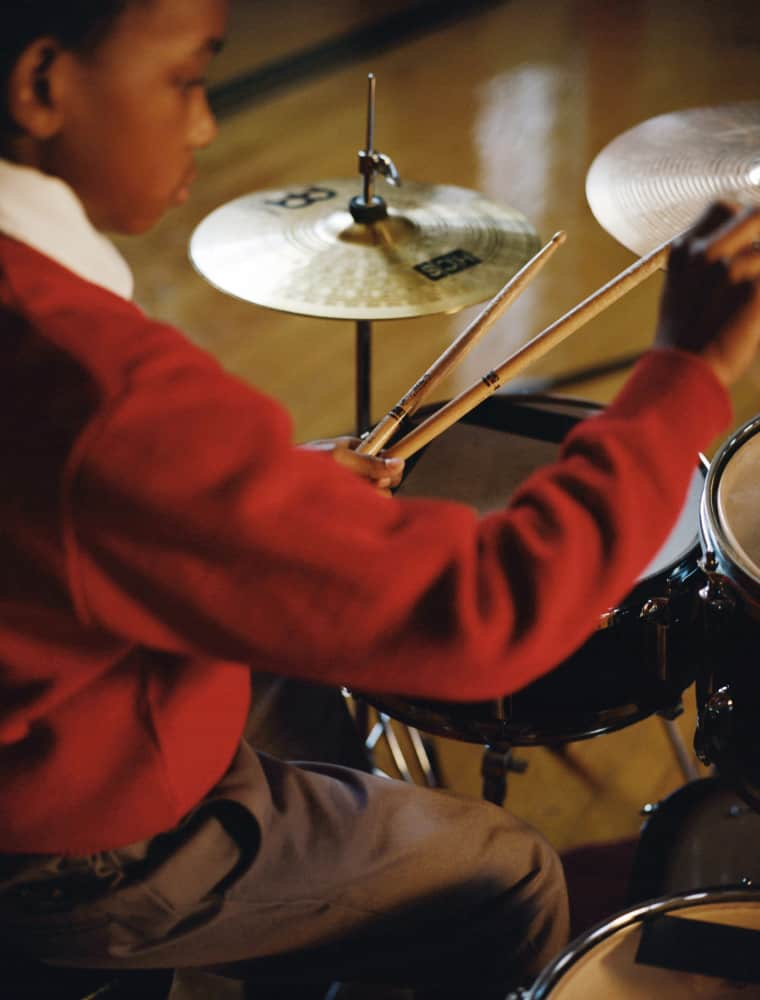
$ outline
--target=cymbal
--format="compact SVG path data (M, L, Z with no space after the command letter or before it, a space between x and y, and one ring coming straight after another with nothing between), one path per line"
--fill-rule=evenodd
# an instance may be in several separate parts
M521 213L486 200L480 194L455 186L408 183L387 193L388 218L369 224L357 224L348 210L349 201L361 191L356 180L326 180L298 188L255 191L216 209L199 224L191 237L190 258L201 275L221 290L239 298L272 309L325 318L366 320L410 317L453 311L492 297L540 247L537 234Z
M760 102L746 102L722 106L688 109L666 114L647 120L618 136L597 155L587 175L586 186L587 199L595 217L604 228L625 246L642 256L687 228L711 201L723 197L746 203L760 204Z

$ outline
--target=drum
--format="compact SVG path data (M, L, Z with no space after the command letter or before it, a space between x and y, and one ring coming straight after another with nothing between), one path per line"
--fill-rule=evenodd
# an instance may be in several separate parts
M705 463L697 463L684 508L670 536L620 606L608 609L599 619L597 632L575 653L546 676L514 694L496 701L463 704L362 693L363 697L382 712L410 726L442 736L489 745L551 745L585 738L624 727L656 712L672 717L680 711L680 694L693 680L693 627L699 605L698 590L702 578L699 569L698 509L705 478ZM560 442L576 423L601 409L588 402L552 397L495 394L434 441L410 463L399 494L454 499L471 504L482 513L501 508L530 472L558 458Z
M646 820L642 828L631 872L627 902L632 905L663 896L703 888L734 887L760 885L760 813L753 810L734 791L715 776L689 782L658 803L645 807Z
M760 891L750 889L698 891L666 897L628 909L575 940L538 978L531 989L519 995L526 1000L593 1000L604 997L619 1000L694 1000L699 997L708 1000L747 1000L760 997Z
M722 445L711 464L700 508L700 530L707 584L702 590L704 631L697 677L698 726L695 747L705 763L715 763L721 772L756 809L760 809L760 599L760 416L746 423Z

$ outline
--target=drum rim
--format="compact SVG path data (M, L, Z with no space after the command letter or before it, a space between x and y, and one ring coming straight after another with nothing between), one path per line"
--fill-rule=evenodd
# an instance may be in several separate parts
M633 701L601 710L588 711L589 724L583 725L575 718L563 729L541 725L526 724L520 729L508 719L501 719L496 715L486 719L473 719L470 727L465 719L454 725L452 713L460 703L393 694L353 690L353 694L361 698L381 713L406 725L430 734L484 746L501 746L520 747L560 745L582 741L615 732L648 718L668 706L639 704ZM449 705L452 712L444 712L438 705ZM491 701L502 701L508 699L509 695Z
M760 903L760 889L747 887L728 888L724 887L707 887L680 893L673 893L637 904L620 911L581 934L568 944L562 953L541 972L526 995L526 1000L550 1000L550 991L577 961L598 944L617 932L649 916L656 915L674 909L684 909L709 903L754 902Z
M721 446L710 464L700 504L699 531L707 572L711 572L710 565L713 561L723 576L735 583L740 590L748 596L760 591L760 579L749 574L742 565L746 558L734 545L727 535L721 523L718 510L718 489L722 474L729 462L745 443L760 433L760 415L756 415L737 428Z

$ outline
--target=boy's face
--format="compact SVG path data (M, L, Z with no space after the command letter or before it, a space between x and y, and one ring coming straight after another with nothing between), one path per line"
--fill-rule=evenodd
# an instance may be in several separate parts
M207 104L204 77L210 58L220 46L226 23L228 0L143 0L131 3L117 21L113 32L90 54L69 57L65 86L61 89L61 127L45 144L40 158L43 169L66 180L79 195L92 222L100 229L123 233L139 233L151 227L169 207L186 200L194 173L193 153L213 140L217 129Z

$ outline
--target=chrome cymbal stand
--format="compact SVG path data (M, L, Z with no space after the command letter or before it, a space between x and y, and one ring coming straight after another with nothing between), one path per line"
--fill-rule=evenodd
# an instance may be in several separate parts
M395 188L401 184L400 176L394 163L387 155L376 151L374 147L376 82L374 74L370 72L368 80L367 119L365 148L358 152L358 169L363 178L362 194L351 199L349 209L356 223L370 225L388 217L387 204L384 199L374 193L375 176L379 174ZM356 321L356 432L359 437L368 430L370 425L371 381L371 320L361 319Z
M401 184L401 178L393 161L385 154L374 150L376 88L376 77L370 72L368 80L366 139L364 148L358 152L358 168L363 180L362 194L351 199L348 207L356 224L370 225L388 217L387 202L374 191L375 176L380 175L395 188ZM380 739L385 739L393 762L401 778L408 782L414 782L414 777L390 718L387 714L378 712L374 726L370 730L368 705L362 698L354 699L356 724L367 749L372 756ZM356 436L361 437L371 427L371 349L372 327L370 320L361 319L356 321ZM425 784L435 788L439 783L435 768L420 733L412 727L403 727Z

